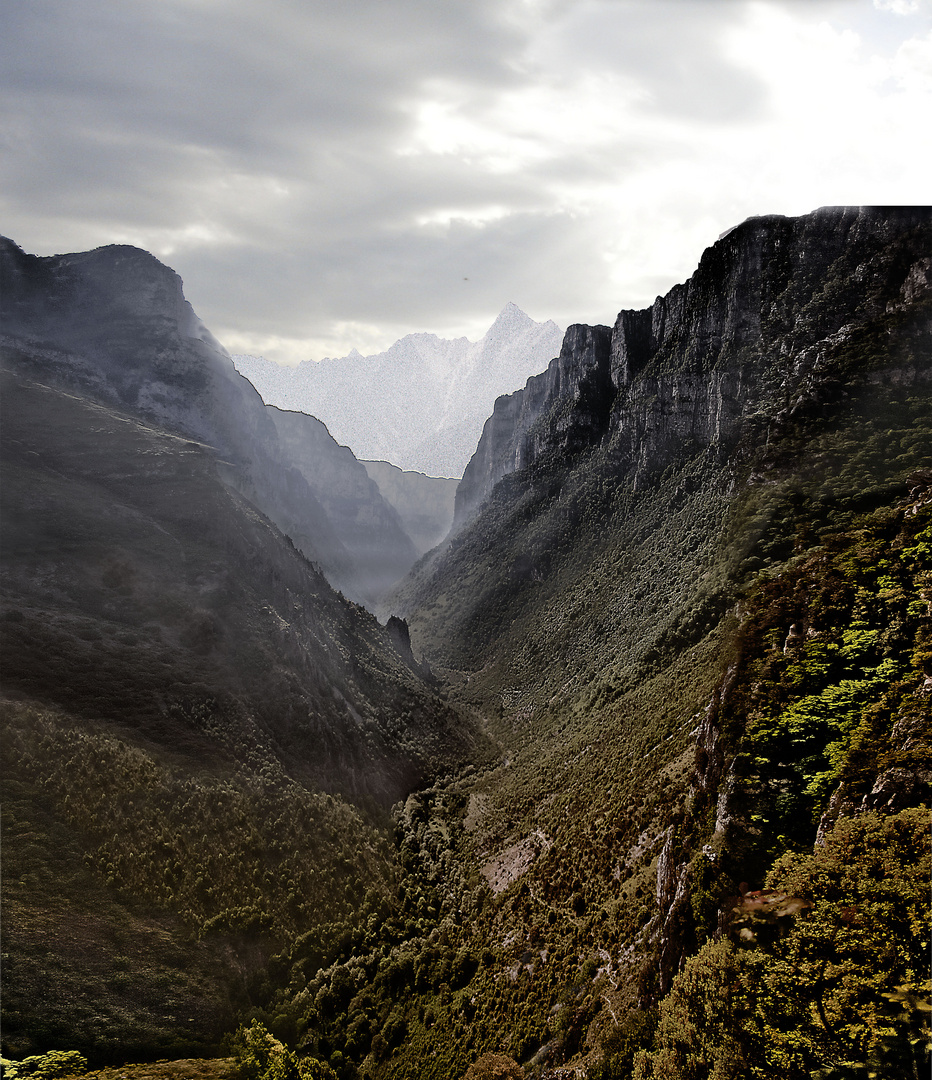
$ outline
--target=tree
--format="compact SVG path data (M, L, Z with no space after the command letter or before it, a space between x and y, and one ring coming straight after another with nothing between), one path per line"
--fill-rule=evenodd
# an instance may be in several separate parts
M490 1052L485 1054L472 1064L464 1075L463 1080L523 1080L525 1074L523 1068L509 1056L503 1054Z
M236 1080L337 1080L337 1075L328 1064L312 1058L300 1059L269 1032L259 1020L253 1020L249 1027L241 1026L233 1038L232 1049L236 1062Z
M889 1080L920 1076L929 1046L926 969L928 884L930 873L928 810L912 809L885 818L873 811L839 821L811 855L783 855L768 874L767 890L799 900L796 916L783 932L765 945L742 949L726 939L704 945L679 974L661 1004L655 1051L636 1055L634 1080L802 1080L810 1077L831 1080L861 1076Z
M742 1080L765 1075L754 1070L754 1063L762 1061L764 1032L758 1009L759 958L740 952L726 939L705 944L673 981L670 991L661 1003L657 1037L658 1050L652 1054L641 1053L635 1056L634 1080Z

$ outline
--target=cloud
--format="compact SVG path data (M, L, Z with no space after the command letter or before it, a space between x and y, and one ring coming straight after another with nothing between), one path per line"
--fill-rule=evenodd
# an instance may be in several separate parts
M115 5L106 0L32 0L3 8L0 29L0 194L3 229L29 250L47 253L126 241L148 248L179 270L198 313L231 348L295 359L384 347L405 331L480 334L508 299L540 319L610 321L620 306L638 306L690 273L704 244L749 213L805 211L827 201L906 201L922 197L928 167L917 135L929 105L929 17L903 0L443 0L266 0L168 0L146 5Z
M874 0L874 7L882 11L888 11L898 15L909 15L917 13L920 8L919 0Z
M693 120L725 121L755 117L765 105L766 88L748 67L734 64L721 48L721 35L745 6L726 1L694 3L677 0L654 0L649 4L632 0L590 0L576 5L540 35L533 50L537 62L559 71L572 82L579 71L609 72L626 80L635 93L635 105L655 115L677 116Z

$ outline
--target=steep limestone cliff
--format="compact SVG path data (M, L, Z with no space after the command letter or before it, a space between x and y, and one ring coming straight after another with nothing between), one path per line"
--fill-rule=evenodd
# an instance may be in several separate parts
M479 858L492 862L543 830L552 846L511 894L529 910L519 937L572 910L595 941L621 1011L653 1002L670 987L684 959L728 919L740 885L760 887L776 854L813 844L820 815L883 797L897 783L915 802L927 775L901 761L920 744L913 733L929 707L923 686L928 610L920 500L903 504L929 466L932 377L932 213L926 208L839 208L797 218L753 218L706 251L693 277L643 311L622 311L613 328L570 328L560 359L518 393L499 400L457 493L458 527L445 547L416 567L393 608L408 620L413 650L459 683L463 697L486 715L504 750L500 773L480 789L487 809L475 843ZM844 715L839 704L857 679L860 696ZM853 732L884 749L871 758ZM774 719L797 696L785 726ZM584 872L577 868L580 849L592 853ZM808 708L804 750L798 723ZM821 667L820 648L838 661ZM746 734L752 708L759 727Z
M504 475L522 470L546 454L567 457L590 445L610 446L614 460L638 488L669 465L701 449L723 461L742 438L763 442L804 415L826 410L849 393L850 383L865 374L838 360L869 341L871 321L887 312L901 312L929 293L929 212L923 208L861 208L826 208L800 218L754 217L731 231L705 252L694 275L643 311L622 310L612 328L575 326L568 328L560 358L522 390L498 400L457 493L456 528L468 522ZM882 377L908 387L919 377L916 358Z
M492 415L486 423L475 454L467 466L456 495L454 530L459 529L472 518L480 505L503 476L528 467L545 452L571 454L602 439L613 395L610 377L611 330L607 327L576 324L567 329L559 356L552 361L545 372L529 379L524 389L497 399Z

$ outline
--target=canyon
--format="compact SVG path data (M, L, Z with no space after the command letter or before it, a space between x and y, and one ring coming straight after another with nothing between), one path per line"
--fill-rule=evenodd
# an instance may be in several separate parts
M149 255L125 247L41 260L4 245L4 609L2 614L7 754L4 1051L19 1056L57 1042L101 1060L218 1050L223 1033L257 1019L297 1054L343 1077L459 1077L484 1053L508 1054L531 1077L638 1077L829 1075L842 1059L887 1076L919 1075L925 893L931 761L932 221L928 208L849 208L750 219L710 246L692 277L642 311L620 311L612 326L574 325L523 388L496 398L459 484L423 499L423 481L339 447L320 419L264 404L185 303L178 279Z

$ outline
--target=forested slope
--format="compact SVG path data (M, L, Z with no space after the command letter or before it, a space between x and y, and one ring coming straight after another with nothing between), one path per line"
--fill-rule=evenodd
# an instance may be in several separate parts
M80 1049L99 1059L191 1048L216 1049L240 1016L270 1000L269 959L300 935L314 934L321 956L391 891L398 870L387 816L393 802L440 772L483 753L472 724L440 699L373 615L334 592L318 568L243 494L270 463L268 444L250 446L248 428L224 439L224 375L208 374L223 358L165 316L158 343L147 338L126 363L120 322L87 336L99 298L76 289L69 299L83 320L55 320L56 346L43 342L40 324L5 319L2 402L2 550L4 1047L18 1054L55 1045ZM134 403L169 394L168 373L181 403L169 418ZM145 257L142 284L170 273ZM111 388L121 377L133 385L122 400ZM131 259L124 285L138 290ZM245 459L227 453L234 440Z

